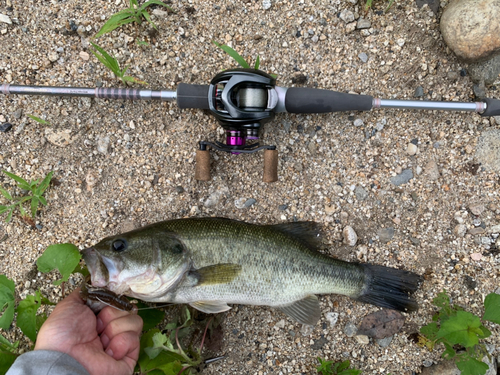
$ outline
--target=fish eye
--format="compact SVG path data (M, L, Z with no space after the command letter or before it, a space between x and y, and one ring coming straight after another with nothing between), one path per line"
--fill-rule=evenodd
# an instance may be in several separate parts
M117 252L121 252L127 249L128 245L126 240L122 239L118 239L112 242L112 250L116 251Z

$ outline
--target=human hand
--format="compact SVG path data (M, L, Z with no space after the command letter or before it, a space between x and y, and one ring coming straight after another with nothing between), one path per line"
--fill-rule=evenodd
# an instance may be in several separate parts
M97 316L84 303L79 294L79 288L59 303L41 328L35 346L35 350L52 350L66 353L74 358L87 369L91 375L105 374L110 375L115 375L133 374L134 368L138 359L140 346L140 335L143 325L143 321L138 315L108 307L104 308Z

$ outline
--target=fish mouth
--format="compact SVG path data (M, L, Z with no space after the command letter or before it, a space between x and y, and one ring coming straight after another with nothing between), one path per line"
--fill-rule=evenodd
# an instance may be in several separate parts
M90 273L91 279L91 285L95 287L106 287L109 282L109 274L108 269L100 254L92 247L91 248L82 249L81 253Z

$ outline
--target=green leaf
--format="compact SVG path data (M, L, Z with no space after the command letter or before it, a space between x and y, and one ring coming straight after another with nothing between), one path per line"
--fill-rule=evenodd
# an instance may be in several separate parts
M447 321L443 322L436 338L444 338L453 344L459 344L465 347L471 347L478 344L478 333L481 334L482 332L480 328L481 324L479 317L475 316L468 312L460 311L454 316L450 317Z
M14 208L14 206L10 211L8 215L7 216L6 221L7 223L11 221L12 216Z
M162 347L168 340L167 336L161 333L156 333L153 337L152 339L153 343L153 347L156 348Z
M444 291L440 293L433 299L433 304L438 307L443 308L448 307L450 306L449 297L446 292L447 291Z
M27 116L33 120L43 125L49 125L51 124L47 121L38 117L31 115L28 114Z
M138 314L143 320L144 324L143 327L143 331L147 331L157 326L164 318L166 312L156 309L152 309L147 305L141 302L137 303L138 310L139 308ZM145 310L143 309L148 308Z
M117 13L110 17L110 19L106 22L95 36L94 38L97 38L103 35L103 34L108 33L125 24L133 22L135 20L132 18L128 18L133 15L133 11L129 9L125 9Z
M8 200L12 200L12 197L8 191L0 187L0 193Z
M33 218L35 218L39 202L39 199L37 197L33 197L31 201L31 213Z
M246 68L250 68L250 66L243 57L238 54L235 50L230 47L226 45L219 44L218 42L214 41L213 42L216 46L220 48L236 61L241 67Z
M259 69L260 63L260 57L258 54L254 67L254 69Z
M116 59L108 54L104 49L97 45L91 42L90 41L91 45L98 51L91 51L98 59L100 62L115 73L115 75L119 76L121 72L119 68L119 65Z
M0 374L5 374L12 365L18 356L18 355L13 353L9 351L0 351Z
M36 325L35 323L36 331L38 332L43 324L48 318L47 314L43 313L43 314L36 315Z
M167 8L172 11L174 11L172 8L163 2L159 0L150 0L146 2L141 6L141 9L144 9L151 5L156 4L154 5L159 5Z
M14 316L15 302L15 285L13 281L9 279L4 275L0 275L0 328L4 329L4 330L8 329L13 320Z
M46 200L43 196L39 196L38 198L43 205L45 206L47 205L47 201Z
M5 171L3 171L6 175L17 182L19 187L24 190L30 190L30 185L27 181L20 177L12 173Z
M35 342L37 335L37 329L36 314L38 309L41 305L41 297L39 292L37 291L35 295L28 295L25 299L20 302L17 308L17 325L22 331L31 341Z
M178 366L177 365L178 370L174 375L178 374L182 369L182 365L183 357L177 354L166 351L163 351L158 355L155 358L151 359L146 352L145 349L153 346L153 338L157 333L161 334L160 330L156 329L152 329L142 335L140 342L140 352L138 361L138 365L142 373L150 373L150 371L157 369L161 369L161 367L169 364L177 362Z
M427 338L432 341L436 340L439 329L438 325L434 322L430 323L425 326L421 327L420 332L421 333Z
M157 29L156 25L152 22L149 14L146 10L142 10L141 13L148 22L154 29Z
M41 257L37 261L38 270L45 273L57 268L62 275L62 279L54 282L55 285L59 285L63 282L68 280L68 279L80 262L81 255L77 247L72 244L67 243L65 244L57 244L51 245L46 249Z
M0 333L0 349L4 350L8 350L11 351L16 349L19 343L19 341L13 344L2 335Z
M17 206L19 206L19 209L22 217L25 217L26 216L26 212L21 203Z
M493 322L500 325L500 295L495 293L489 293L485 299L484 303L485 309L485 313L483 319Z
M11 206L8 206L0 205L0 214L2 214L9 210Z
M35 195L40 196L43 194L48 187L52 178L54 172L52 171L47 174L47 175L44 179L36 189L35 191Z
M456 364L458 368L461 372L461 375L484 375L489 368L489 366L485 363L476 359L469 357L468 360L457 361Z
M445 341L443 343L445 347L445 351L442 354L442 358L449 360L455 357L456 353L452 345Z

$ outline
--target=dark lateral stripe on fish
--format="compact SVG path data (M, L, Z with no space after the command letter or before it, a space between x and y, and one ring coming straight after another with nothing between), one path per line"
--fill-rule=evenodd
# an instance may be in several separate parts
M366 283L362 293L359 297L355 298L358 301L373 304L381 307L386 308L409 312L418 310L418 303L409 295L417 290L422 281L422 276L409 271L394 269L379 265L361 264L365 271L366 279Z

